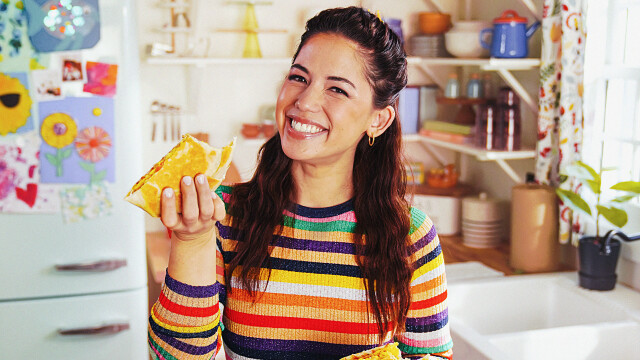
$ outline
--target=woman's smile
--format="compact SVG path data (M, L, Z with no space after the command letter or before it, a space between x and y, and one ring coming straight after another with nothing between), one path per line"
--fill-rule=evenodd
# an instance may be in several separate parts
M324 128L319 124L304 118L294 115L290 115L292 116L287 116L287 120L285 126L285 130L288 135L300 140L308 139L320 136L325 134L329 131Z

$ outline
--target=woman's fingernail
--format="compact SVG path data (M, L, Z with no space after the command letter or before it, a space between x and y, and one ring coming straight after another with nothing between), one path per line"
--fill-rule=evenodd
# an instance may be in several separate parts
M204 175L201 174L196 177L196 181L200 184L204 184L205 183L205 179Z
M163 193L166 198L170 198L173 197L174 193L173 189L171 188L167 188L165 189L164 189Z
M215 191L211 191L211 195L213 199L218 198L218 196L216 192Z
M183 183L188 186L192 184L192 180L190 176L186 176L184 177L183 178Z

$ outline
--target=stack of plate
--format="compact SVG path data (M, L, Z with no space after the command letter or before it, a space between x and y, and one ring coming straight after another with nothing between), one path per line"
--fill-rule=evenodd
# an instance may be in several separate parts
M427 57L449 57L445 47L444 34L429 35L425 34L419 34L413 36L409 39L408 48L409 53L414 56Z
M504 207L501 201L494 199L489 199L485 193L481 193L479 197L468 197L463 199L462 216L462 224L463 244L469 247L478 248L488 248L497 246L501 243L505 234L504 213Z

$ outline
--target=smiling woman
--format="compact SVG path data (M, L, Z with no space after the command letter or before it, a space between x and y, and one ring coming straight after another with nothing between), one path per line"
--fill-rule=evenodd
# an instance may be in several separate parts
M174 233L164 289L151 313L149 344L156 359L209 358L224 344L227 359L337 359L395 341L405 356L437 355L450 358L452 345L448 324L447 297L443 258L437 234L429 217L408 205L404 197L406 184L402 156L400 123L396 116L398 94L407 83L405 54L399 39L379 18L360 7L328 9L309 20L289 72L281 88L276 107L277 132L261 149L257 169L251 181L211 192L201 176L182 178L182 211L176 208L172 190L163 192L161 219Z

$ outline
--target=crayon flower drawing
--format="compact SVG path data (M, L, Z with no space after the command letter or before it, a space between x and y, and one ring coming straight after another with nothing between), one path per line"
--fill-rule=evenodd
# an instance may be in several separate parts
M107 173L107 170L102 170L96 173L95 168L95 163L100 161L109 155L110 149L112 145L111 139L108 133L100 127L96 126L92 126L82 130L77 137L75 142L75 146L79 156L88 162L80 161L79 165L90 174L90 179L89 183L93 184L104 179Z
M71 156L71 148L65 148L73 142L77 134L77 126L74 120L69 115L62 113L55 113L46 117L43 121L41 127L41 136L46 143L56 149L55 154L49 153L44 154L46 158L56 169L56 176L61 177L63 174L63 161L67 158Z

